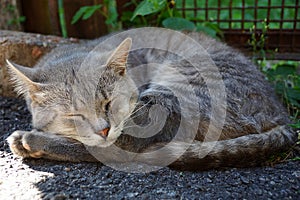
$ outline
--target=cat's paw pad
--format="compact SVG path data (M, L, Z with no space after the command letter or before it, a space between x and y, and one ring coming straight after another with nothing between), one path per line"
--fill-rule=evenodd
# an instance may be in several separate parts
M24 158L31 157L35 158L39 158L42 157L43 153L42 151L32 151L32 147L24 140L24 135L26 134L30 134L30 132L24 131L14 131L7 139L7 141L9 145L11 151L15 154Z

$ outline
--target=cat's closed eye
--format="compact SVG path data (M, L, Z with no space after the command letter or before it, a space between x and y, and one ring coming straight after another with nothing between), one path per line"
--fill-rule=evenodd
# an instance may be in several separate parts
M67 114L66 117L69 118L76 119L74 118L79 118L83 120L85 120L85 116L81 114L73 113L69 113L71 114Z
M105 100L107 101L103 101L102 104L102 110L107 113L109 111L111 104L111 100Z

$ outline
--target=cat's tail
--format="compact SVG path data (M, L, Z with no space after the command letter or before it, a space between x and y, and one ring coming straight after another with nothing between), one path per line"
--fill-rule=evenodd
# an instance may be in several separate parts
M157 164L163 160L165 156L169 155L175 158L177 156L178 159L170 165L177 168L192 169L204 169L226 167L244 167L257 165L262 163L268 159L272 155L278 152L286 150L292 146L297 141L297 133L287 126L279 126L267 132L258 134L252 134L232 139L213 142L206 142L194 141L182 155L176 154L180 152L185 144L180 142L170 145L164 152L160 152L160 155L155 155L155 157L147 157L148 162L153 162ZM160 157L160 161L156 159Z

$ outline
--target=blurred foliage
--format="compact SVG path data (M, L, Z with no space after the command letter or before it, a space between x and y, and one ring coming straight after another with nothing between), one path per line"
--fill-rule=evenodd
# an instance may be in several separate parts
M80 20L86 20L90 18L95 12L99 12L99 13L106 18L105 22L108 28L109 32L111 32L119 30L122 28L119 24L118 19L118 13L116 7L116 1L114 0L104 0L102 4L95 5L91 6L84 6L79 9L75 14L72 19L71 24L75 24L76 23Z
M267 53L273 53L275 52L265 50L265 44L267 37L267 31L269 27L265 19L261 24L261 33L257 35L257 32L255 31L256 27L254 26L250 29L251 37L248 42L248 43L252 48L253 57L252 55L253 62L259 66L261 71L265 74L268 80L272 83L274 87L276 92L282 100L282 101L286 106L292 119L295 123L290 125L295 128L300 129L300 78L299 74L300 64L299 62L291 61L281 61L271 64L267 61L266 56Z
M20 17L15 17L7 21L8 26L9 25L13 25L20 24L26 21L26 17L24 16L18 16ZM17 7L13 5L9 4L7 6L3 8L3 12L15 13L17 11Z
M298 69L300 64L297 62L286 62L282 61L272 65L271 68L264 70L264 72L268 79L274 86L275 90L287 107L290 114L295 122L296 123L291 125L292 127L300 129L300 78Z
M116 8L116 0L108 1L110 0L104 0L103 4L88 6L81 7L74 15L71 23L74 24L80 20L84 20L88 19L96 12L98 12L106 18L106 23L108 26L110 32L120 30L123 28L139 27L150 26L163 27L178 30L203 31L215 38L223 36L221 29L215 23L207 22L199 23L195 24L192 18L187 17L183 18L182 13L177 10L177 3L173 0L144 0L140 1L132 0L128 2L125 6L125 8L129 6L134 6L134 11L123 11L121 16L118 15ZM120 21L117 20L119 16Z

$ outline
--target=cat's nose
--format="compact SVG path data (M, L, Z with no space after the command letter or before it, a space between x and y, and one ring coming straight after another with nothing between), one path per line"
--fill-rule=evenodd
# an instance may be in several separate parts
M107 138L109 132L109 128L105 128L105 129L98 131L97 134L101 136L105 139Z

